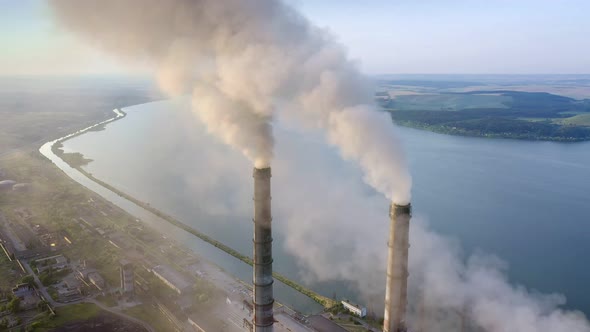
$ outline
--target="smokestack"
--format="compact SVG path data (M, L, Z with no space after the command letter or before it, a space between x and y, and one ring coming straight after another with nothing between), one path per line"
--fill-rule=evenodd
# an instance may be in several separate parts
M254 180L254 236L253 240L254 246L253 276L254 292L253 296L254 312L254 317L253 322L254 328L254 332L272 332L274 320L273 315L273 307L274 303L273 292L272 260L271 203L271 190L270 186L271 168L254 168L253 174Z
M388 255L387 276L385 300L384 325L383 332L402 332L406 331L405 319L407 300L408 257L409 241L409 224L411 216L411 204L404 205L390 204L390 231L388 243Z

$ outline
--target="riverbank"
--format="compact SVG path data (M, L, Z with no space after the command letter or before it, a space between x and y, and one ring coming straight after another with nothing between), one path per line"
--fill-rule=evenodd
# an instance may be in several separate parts
M114 110L118 115L114 118L110 119L54 141L47 143L44 155L49 151L59 158L85 177L95 183L116 195L128 201L153 214L161 219L194 236L222 251L234 257L244 263L252 267L252 259L225 244L220 242L192 227L151 206L149 203L143 202L129 195L101 180L97 178L82 168L89 160L84 158L80 153L67 153L60 149L62 143L67 140L110 122L123 118L127 114L119 110ZM281 274L274 272L273 277L287 286L311 299L325 308L330 308L338 303L331 299L309 289L303 286Z
M456 136L471 137L482 138L509 139L531 141L538 141L561 142L565 143L570 142L583 142L590 141L590 136L578 137L559 137L538 135L533 133L522 133L504 132L496 133L483 131L479 129L469 129L446 125L430 125L425 123L395 119L394 116L395 123L400 126L442 134Z

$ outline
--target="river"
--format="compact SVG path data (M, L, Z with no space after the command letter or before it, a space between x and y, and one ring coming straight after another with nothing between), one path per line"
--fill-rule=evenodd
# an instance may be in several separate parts
M508 263L510 281L544 292L558 292L567 295L568 307L590 313L590 267L584 263L590 248L590 142L572 144L447 136L408 128L399 128L399 135L404 144L414 181L413 198L414 216L426 220L438 232L456 239L466 252L483 251L497 255ZM182 101L152 103L126 108L127 117L110 124L102 131L91 131L64 142L64 150L82 153L93 161L84 168L96 177L133 196L167 213L247 255L251 255L252 180L250 163L240 154L210 135ZM328 206L347 192L374 197L375 193L362 183L361 173L354 165L345 161L315 133L303 133L281 126L275 126L276 156L273 163L274 245L275 270L310 286L325 295L361 299L358 289L346 278L347 271L339 273L333 271L346 264L350 231L356 231L385 250L387 227L387 202L380 198L372 199L370 206L380 206L383 220L361 227L344 223L340 226L326 221L338 213L323 215L317 204L325 204L326 209L363 214L363 209L356 211L347 206ZM168 226L146 211L115 195L70 169L70 176L163 232L184 242L197 252L243 280L251 281L250 267L183 232ZM308 300L279 284L276 293L278 299L306 312L317 310ZM318 214L315 219L291 220L297 215ZM325 252L314 252L318 242L324 242Z

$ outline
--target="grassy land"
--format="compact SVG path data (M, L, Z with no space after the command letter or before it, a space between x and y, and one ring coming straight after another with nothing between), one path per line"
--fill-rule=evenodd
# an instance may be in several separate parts
M5 290L11 289L20 279L23 275L16 262L12 262L7 259L0 259L0 289ZM2 256L6 257L2 252Z
M67 322L78 320L86 320L93 317L97 316L102 310L97 306L93 304L87 303L83 303L62 307L56 309L56 316L54 320L56 326L60 326Z
M398 96L393 100L389 106L394 109L401 110L411 110L452 111L479 108L508 108L508 104L512 101L511 97L498 94L417 94L415 95L404 95Z
M482 91L464 92L434 92L409 95L399 95L392 99L380 93L378 101L383 108L391 113L392 118L400 125L447 134L467 136L488 137L571 142L590 140L590 100L579 100L547 93L536 93L503 90L497 91Z
M164 315L156 308L150 305L143 304L124 310L124 313L141 320L147 323L153 327L157 331L168 331L170 328L170 323Z
M96 296L96 300L108 307L113 307L117 305L117 300L112 296L114 295L102 295L97 297Z
M590 127L590 113L588 114L580 114L564 119L557 120L558 122L559 123L564 125L583 126Z
M123 79L114 79L106 80L94 77L82 78L48 78L0 77L0 135L0 154L16 148L20 148L37 145L41 142L60 137L64 135L106 119L112 116L112 109L142 103L162 98L147 81Z
M93 304L81 303L83 304L75 304L62 307L56 309L56 315L52 317L51 316L47 316L43 319L33 324L34 330L35 332L49 331L69 323L79 321L84 321L98 316L102 311L99 307Z
M333 322L339 325L345 329L350 332L366 332L367 328L363 327L362 325L356 324L348 319L342 319L336 318L332 320L334 321Z
M60 141L52 146L52 151L57 154L67 163L73 167L78 167L85 166L93 160L84 157L84 155L78 152L70 153L63 153L63 145Z

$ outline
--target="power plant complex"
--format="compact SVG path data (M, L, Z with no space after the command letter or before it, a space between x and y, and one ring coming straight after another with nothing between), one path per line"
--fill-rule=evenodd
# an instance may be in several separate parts
M273 294L272 257L272 240L271 185L271 167L253 169L254 185L254 203L253 262L253 307L254 315L252 326L255 332L272 332L274 320L273 312L274 300ZM391 203L389 211L390 227L388 242L388 252L383 332L407 332L405 320L407 301L408 260L409 242L409 227L411 216L411 204L403 205Z

